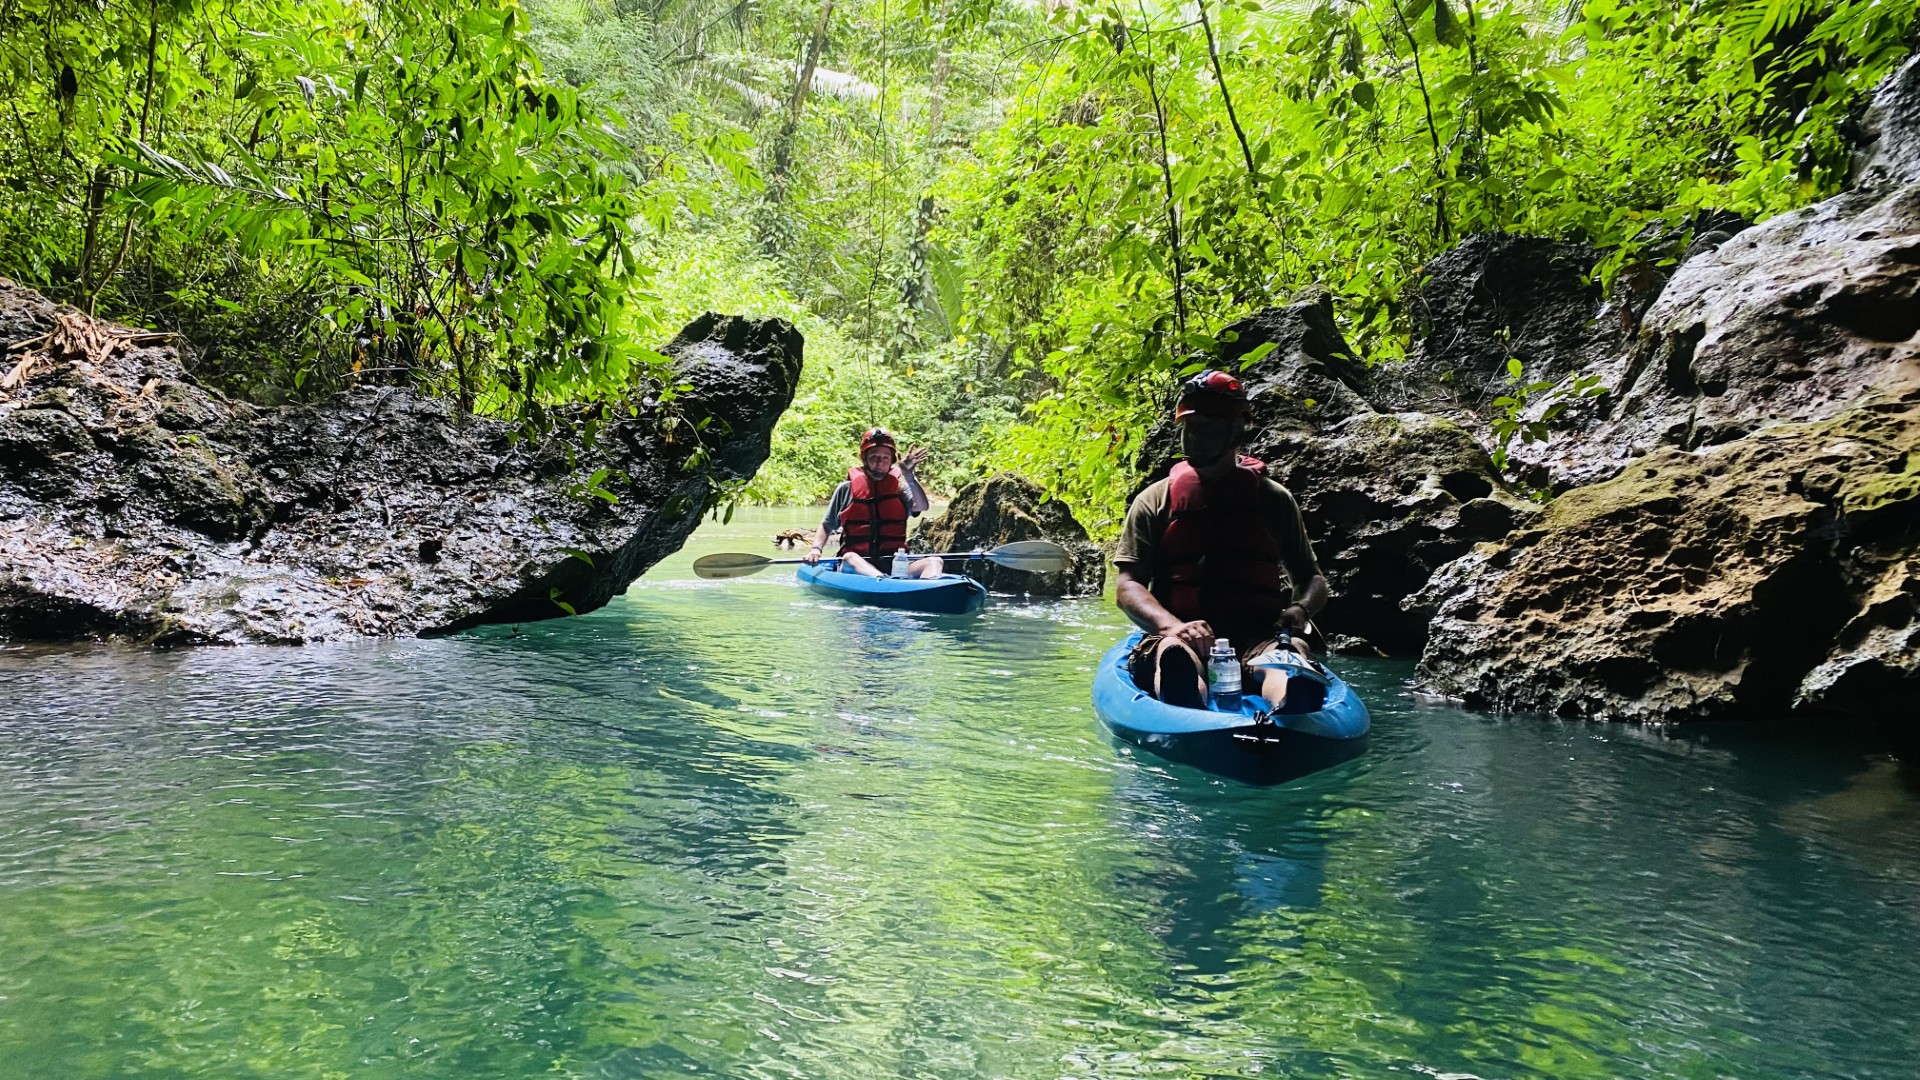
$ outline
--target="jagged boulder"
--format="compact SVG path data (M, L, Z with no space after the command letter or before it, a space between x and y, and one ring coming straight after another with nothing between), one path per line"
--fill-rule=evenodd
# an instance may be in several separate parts
M1920 683L1920 649L1915 649L1920 594L1920 400L1855 409L1827 422L1777 425L1746 439L1696 452L1668 448L1638 460L1613 480L1562 495L1537 524L1446 567L1410 606L1435 611L1433 633L1419 670L1426 686L1478 706L1640 722L1781 716L1802 708L1913 722L1912 697Z
M948 568L968 573L994 592L1056 597L1094 596L1104 589L1105 558L1064 503L1047 498L1037 485L1014 473L1000 473L962 488L940 517L925 521L916 529L911 544L914 551L937 552L971 551L1023 540L1047 540L1061 545L1070 553L1072 565L1062 573L1030 573L978 559L959 564L950 562Z
M1510 391L1510 362L1519 360L1526 382L1561 380L1600 357L1614 355L1626 346L1631 328L1620 307L1608 308L1597 283L1589 279L1598 255L1588 244L1529 236L1484 233L1467 238L1429 263L1419 283L1404 299L1416 322L1416 337L1407 359L1374 368L1366 397L1378 411L1423 411L1454 418L1483 420L1493 409L1492 402Z
M1508 492L1485 452L1467 430L1452 421L1417 412L1356 414L1320 436L1260 432L1248 450L1268 463L1268 473L1296 497L1323 571L1337 596L1317 620L1327 634L1359 639L1390 655L1418 655L1427 637L1427 619L1402 607L1406 598L1423 588L1433 572L1483 542L1497 540L1540 512L1536 505Z
M1854 187L1862 189L1889 189L1920 183L1920 56L1910 60L1877 91L1867 110L1861 128L1862 152Z
M1770 422L1831 419L1873 393L1895 400L1920 382L1920 218L1920 183L1891 191L1861 190L1764 222L1681 267L1648 312L1636 347L1588 370L1610 389L1589 426L1578 435L1558 437L1520 456L1546 472L1558 487L1588 483L1611 476L1637 457L1664 446L1696 449L1742 438Z
M1542 523L1441 570L1409 607L1435 615L1420 674L1430 687L1480 705L1654 722L1818 711L1907 718L1920 683L1920 478L1913 455L1920 440L1920 58L1883 85L1871 111L1877 150L1853 191L1747 229L1711 253L1683 264L1645 317L1641 339L1606 377L1616 392L1598 424L1582 438L1558 445L1553 468L1569 482L1615 477L1562 495Z
M1910 61L1880 89L1868 114L1868 134L1877 153L1863 166L1855 190L1750 227L1679 267L1646 313L1634 344L1583 369L1611 390L1580 422L1580 430L1515 454L1560 488L1606 479L1636 458L1664 446L1696 449L1732 441L1777 421L1813 421L1835 417L1872 395L1895 401L1920 384L1920 112L1920 59Z
M686 538L720 482L749 475L766 456L772 424L790 401L801 363L801 337L784 322L704 316L666 347L689 387L671 410L649 403L632 415L560 413L554 434L536 443L517 441L503 422L460 414L447 402L393 387L356 389L310 405L257 409L196 385L165 338L98 322L0 281L0 342L7 346L0 397L0 640L54 640L111 637L168 643L298 642L356 636L442 634L489 622L527 621L598 608ZM599 438L583 438L590 419Z
M1336 326L1331 295L1323 290L1311 290L1285 306L1264 309L1231 324L1221 332L1218 356L1210 362L1227 370L1237 371L1246 384L1257 427L1264 432L1315 433L1354 415L1375 411L1360 394L1368 379L1366 369ZM1177 430L1169 415L1158 418L1144 440L1136 465L1149 481L1164 475L1179 449ZM1270 344L1274 346L1242 370L1246 356Z

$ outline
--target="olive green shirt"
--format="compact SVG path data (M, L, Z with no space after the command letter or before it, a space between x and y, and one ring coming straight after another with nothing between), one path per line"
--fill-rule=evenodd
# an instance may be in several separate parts
M1146 487L1131 503L1113 559L1120 568L1130 568L1135 579L1151 584L1155 547L1170 523L1170 481L1164 478ZM1262 478L1264 512L1268 527L1280 547L1281 567L1296 600L1300 599L1306 587L1320 572L1298 505L1288 490L1269 478Z

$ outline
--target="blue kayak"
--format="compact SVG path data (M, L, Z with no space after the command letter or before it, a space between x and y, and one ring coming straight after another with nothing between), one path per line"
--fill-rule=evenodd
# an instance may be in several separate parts
M1371 720L1365 705L1347 684L1322 667L1327 683L1325 697L1301 712L1281 712L1264 721L1259 717L1261 701L1252 695L1245 696L1238 712L1168 706L1138 688L1127 669L1127 656L1143 635L1137 631L1111 648L1102 658L1093 680L1093 705L1100 720L1117 738L1171 760L1251 782L1271 783L1293 778L1354 757L1364 749Z
M964 614L983 606L987 593L984 586L966 575L946 574L933 578L868 577L857 573L840 571L838 561L824 561L818 564L797 566L797 576L801 583L815 590L840 599L865 605L940 614Z

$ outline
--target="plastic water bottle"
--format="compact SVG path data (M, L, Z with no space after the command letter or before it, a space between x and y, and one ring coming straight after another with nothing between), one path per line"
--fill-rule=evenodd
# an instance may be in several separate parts
M1214 709L1236 713L1240 708L1242 687L1240 665L1228 639L1216 639L1209 657L1208 666L1208 677Z
M909 553L907 548L903 547L894 554L891 570L891 576L895 578L907 578L911 576L911 564L914 557Z

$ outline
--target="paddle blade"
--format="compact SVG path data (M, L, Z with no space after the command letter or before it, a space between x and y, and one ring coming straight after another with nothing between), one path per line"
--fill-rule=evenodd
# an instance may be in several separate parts
M748 576L773 563L773 559L746 553L717 553L697 559L692 566L698 577L710 579L724 579Z
M1035 573L1061 572L1067 570L1072 563L1068 552L1058 544L1042 540L1030 540L1006 544L984 553L984 557L999 565Z

